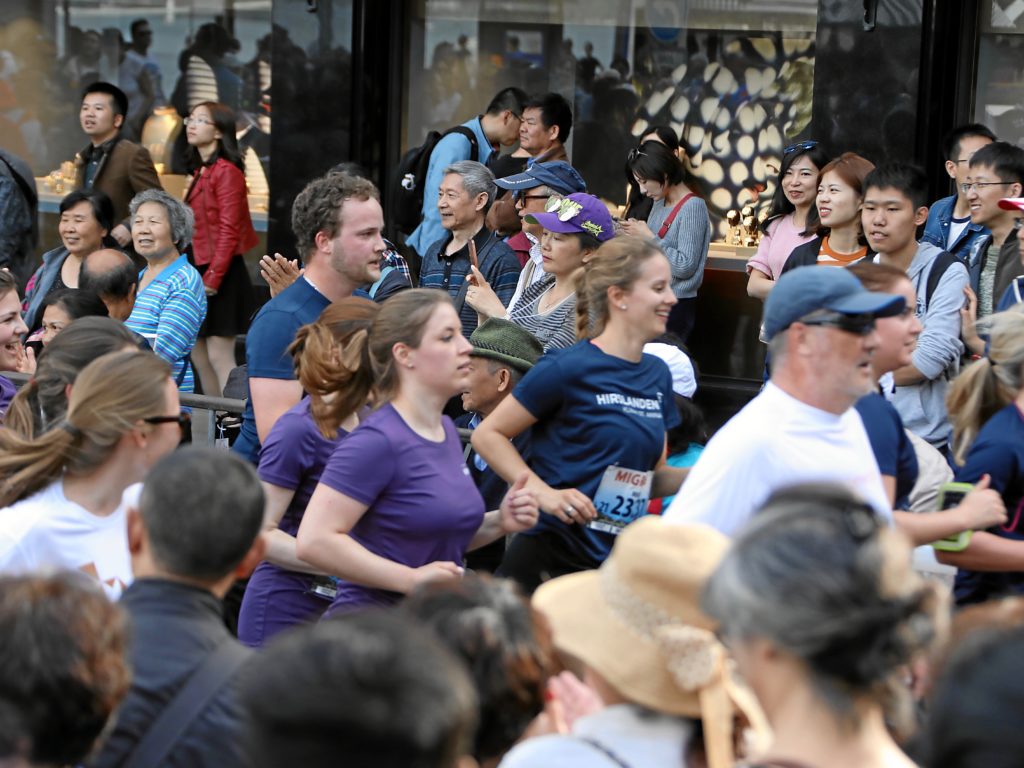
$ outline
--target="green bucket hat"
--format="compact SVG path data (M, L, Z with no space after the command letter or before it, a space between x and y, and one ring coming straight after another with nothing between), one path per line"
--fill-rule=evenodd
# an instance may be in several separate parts
M543 353L543 345L524 328L508 320L497 318L489 318L472 333L469 340L473 347L471 355L496 360L525 373L533 366Z

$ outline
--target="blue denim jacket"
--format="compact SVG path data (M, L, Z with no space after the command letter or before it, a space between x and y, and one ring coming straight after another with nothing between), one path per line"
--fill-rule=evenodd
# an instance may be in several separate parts
M989 230L985 227L971 222L961 232L954 243L947 247L947 242L957 196L957 194L937 201L931 206L921 241L930 243L944 250L964 258L976 241L980 238L990 234Z

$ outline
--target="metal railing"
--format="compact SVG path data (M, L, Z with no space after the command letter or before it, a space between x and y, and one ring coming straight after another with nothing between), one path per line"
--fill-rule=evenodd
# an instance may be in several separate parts
M210 415L207 419L207 444L213 445L216 438L216 422L215 413L222 412L241 415L244 411L246 400L183 393L179 395L181 405L194 409L208 411ZM25 373L8 372L2 374L19 388L29 381L31 376ZM193 426L193 440L196 436Z

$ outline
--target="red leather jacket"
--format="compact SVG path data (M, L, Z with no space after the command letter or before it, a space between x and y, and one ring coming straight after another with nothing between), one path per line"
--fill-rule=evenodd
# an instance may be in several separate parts
M212 165L203 167L193 177L186 199L195 215L195 229L192 246L193 258L197 265L208 265L202 279L205 285L214 290L218 289L233 257L238 254L243 254L258 243L258 237L253 227L247 200L247 190L244 175L237 167L222 158L218 158Z

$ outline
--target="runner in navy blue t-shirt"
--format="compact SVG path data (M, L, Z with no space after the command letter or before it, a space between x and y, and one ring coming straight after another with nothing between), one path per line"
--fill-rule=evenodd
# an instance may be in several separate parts
M987 476L993 489L1001 493L1009 518L1004 524L974 533L966 549L960 552L938 554L940 561L959 567L955 588L957 604L977 603L1007 595L1024 593L1024 421L1024 313L1017 309L994 314L981 322L981 330L989 332L990 344L987 356L971 364L952 385L948 399L950 416L954 429L954 456L961 465L954 478L960 482L975 483Z
M513 480L529 469L528 488L534 490L543 513L536 527L513 538L498 574L516 579L529 591L551 576L597 567L606 558L620 529L644 514L650 497L675 494L688 470L666 465L666 430L678 424L670 372L662 360L642 352L645 343L663 334L673 304L670 263L652 243L638 238L620 237L603 244L587 263L578 290L577 316L583 340L566 349L547 352L515 389L473 433L473 447L505 480ZM509 440L533 426L533 455L529 468ZM557 212L537 216L559 216Z

